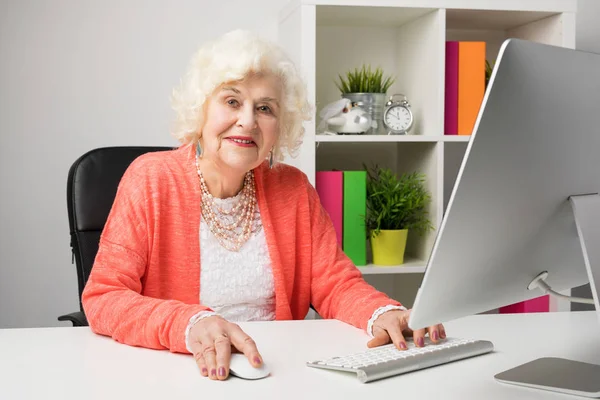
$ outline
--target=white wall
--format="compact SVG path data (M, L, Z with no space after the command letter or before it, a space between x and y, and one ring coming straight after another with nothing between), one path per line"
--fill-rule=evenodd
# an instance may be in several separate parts
M578 11L576 21L577 30L576 31L576 48L582 50L600 53L600 0L578 0Z
M167 132L172 116L169 101L171 90L179 81L192 54L202 42L235 28L251 29L268 38L277 39L277 14L284 3L280 0L238 0L216 1L194 0L0 0L0 328L70 325L56 321L57 316L78 310L76 271L71 259L66 201L66 180L69 167L78 156L92 148L113 145L178 145Z
M284 0L237 0L215 1L193 0L95 0L0 0L0 328L69 325L55 320L58 315L78 310L76 269L71 263L66 205L66 179L69 166L79 155L92 148L111 145L176 145L167 132L171 115L168 100L171 89L178 81L192 53L202 41L239 27L253 29L266 37L275 39L277 34L277 13L284 4ZM600 0L579 0L577 48L600 53Z

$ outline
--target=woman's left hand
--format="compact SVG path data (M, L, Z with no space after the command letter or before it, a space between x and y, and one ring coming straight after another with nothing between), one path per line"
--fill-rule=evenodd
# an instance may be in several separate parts
M435 343L442 339L446 338L446 333L442 324L432 326L426 329L420 329L413 332L408 326L411 310L404 311L402 310L392 310L384 313L377 318L373 324L373 339L367 343L368 348L375 347L387 344L393 342L396 348L403 350L407 349L405 337L413 336L413 341L417 347L423 347L425 334L428 333L431 340Z

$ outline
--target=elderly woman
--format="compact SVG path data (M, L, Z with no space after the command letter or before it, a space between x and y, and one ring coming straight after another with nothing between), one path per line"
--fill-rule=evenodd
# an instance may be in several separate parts
M279 162L285 152L292 154L298 149L304 131L301 124L311 116L302 81L293 65L280 48L247 32L234 31L203 47L194 56L180 88L174 91L173 104L176 114L174 135L183 144L172 151L145 154L133 162L122 178L113 206L101 237L97 257L82 298L84 309L92 330L126 344L193 354L202 375L221 380L227 378L231 351L242 351L255 367L264 362L255 343L235 322L244 321L304 319L311 304L323 318L334 318L364 329L372 337L369 348L392 342L400 349L406 349L404 335L411 334L420 347L427 332L433 341L446 337L442 325L414 332L407 329L410 311L366 283L360 272L338 246L333 226L314 189L301 171Z

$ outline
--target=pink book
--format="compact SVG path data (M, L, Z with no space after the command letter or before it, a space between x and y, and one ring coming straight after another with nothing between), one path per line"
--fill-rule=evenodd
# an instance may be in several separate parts
M506 306L499 309L499 312L503 314L514 313L526 313L545 312L549 312L549 296L545 295L540 297Z
M444 132L447 135L458 135L458 93L459 87L458 83L459 45L458 41L446 41L445 62L445 99Z
M336 233L338 245L342 246L343 220L343 171L318 171L316 174L316 189L320 198L321 203L329 215L333 223Z

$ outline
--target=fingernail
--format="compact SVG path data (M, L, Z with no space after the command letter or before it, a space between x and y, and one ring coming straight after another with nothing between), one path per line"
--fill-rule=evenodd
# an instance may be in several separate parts
M436 331L434 331L432 335L432 337L434 341L438 340L439 336L438 337L438 332Z
M211 369L211 376L216 376L216 369L212 368L214 369Z
M424 340L423 338L419 338L417 342L417 344L419 347L423 347L424 345Z
M224 377L225 375L225 369L224 367L220 367L218 371L219 372L219 376Z
M407 348L407 347L406 343L402 342L400 344L400 348L404 350L408 349Z
M203 375L207 375L208 373L208 372L207 368L203 367L201 371Z
M255 357L254 358L254 363L257 364L261 364L261 359L257 356Z
M442 339L446 338L446 334L445 331L442 331L440 335Z

